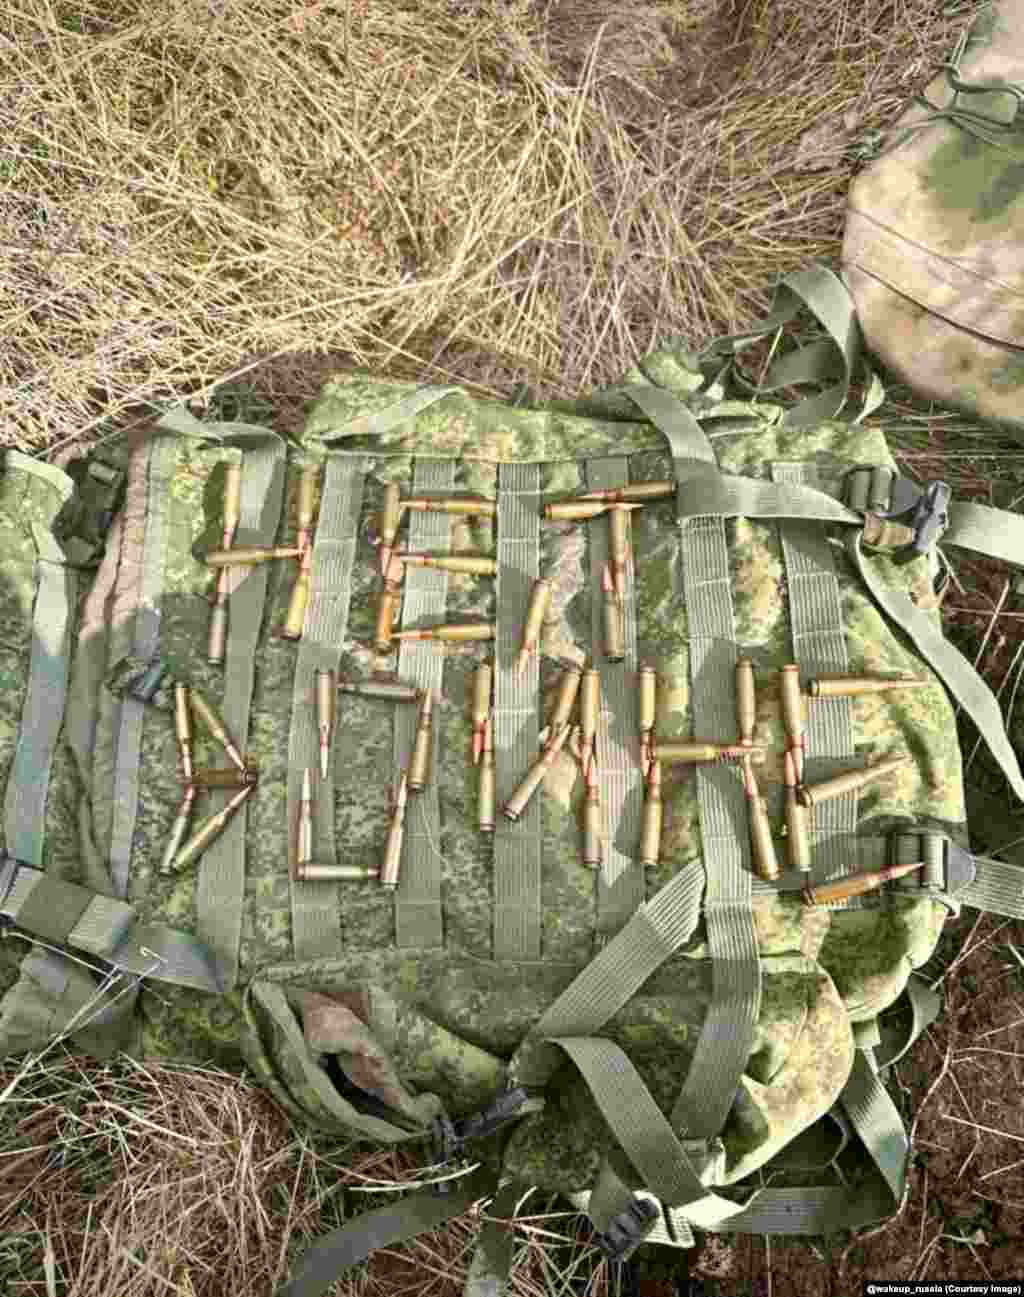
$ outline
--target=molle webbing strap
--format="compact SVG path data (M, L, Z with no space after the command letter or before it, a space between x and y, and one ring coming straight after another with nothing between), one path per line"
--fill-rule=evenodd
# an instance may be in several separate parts
M237 980L245 882L245 846L249 807L245 803L231 819L223 833L204 851L199 867L196 893L197 935L215 955L223 985L232 987ZM270 569L263 563L250 569L229 569L229 614L222 697L217 703L228 731L244 750L248 734L256 660ZM222 444L242 446L240 512L235 544L266 547L274 544L282 509L285 472L285 445L277 435L265 430L232 429L231 425L214 425L226 429Z
M780 527L786 573L794 659L800 669L800 681L821 675L845 675L849 668L840 595L832 551L825 528L819 524L787 520ZM805 782L813 783L832 774L836 759L852 759L855 755L851 722L851 703L849 698L829 698L815 701L807 707L806 730L808 750L805 765ZM818 807L813 819L813 881L824 882L848 871L850 860L847 838L856 831L858 800L856 792L830 799ZM814 464L778 463L772 465L773 481L817 487L817 473Z
M144 532L139 592L127 654L148 660L158 651L161 610L160 601L168 511L170 506L170 486L179 458L181 443L176 436L156 434L148 443L144 452L144 469L146 477ZM112 882L117 896L127 895L132 846L139 799L140 755L145 705L127 697L116 706L114 732L113 824L110 845L110 865Z
M619 930L645 899L644 869L632 856L624 853L618 843L628 843L631 853L639 840L642 785L639 763L636 684L637 676L637 641L635 577L632 556L628 559L624 584L623 621L625 657L620 663L606 659L602 630L602 576L609 553L608 516L600 516L589 523L590 572L592 599L592 657L601 679L601 707L597 737L597 765L605 836L602 863L598 878L598 940L605 940ZM628 485L628 459L618 457L586 461L587 484L590 490Z
M12 767L7 787L5 811L5 839L10 852L27 863L41 866L44 846L46 807L52 761L63 716L69 665L69 639L73 618L76 581L74 571L64 566L64 555L51 533L38 524L32 529L38 552L35 570L36 583L29 676ZM18 467L33 473L33 462L18 456ZM49 469L46 480L51 480L55 470Z
M540 466L535 464L501 464L498 477L496 634L495 651L493 727L494 734L496 805L503 806L538 755L538 716L539 654L533 653L521 675L515 670L532 586L539 574ZM496 959L539 959L541 952L541 921L542 797L535 796L514 824L499 813L494 834L494 954Z
M977 872L974 880L955 894L955 899L965 904L1007 917L1024 918L1024 870L1020 866L988 858L974 857Z
M327 460L312 556L311 587L295 668L288 762L288 789L289 863L293 858L304 768L312 769L318 849L325 826L329 835L327 846L333 857L333 780L320 782L315 677L317 668L336 669L348 623L353 565L358 536L366 461L360 457ZM314 959L337 953L339 942L339 888L321 883L300 882L290 878L294 951L295 960Z
M410 794L407 805L401 871L395 898L396 944L400 947L438 947L444 943L441 901L442 863L437 775L437 745L440 726L434 721L430 779L422 792ZM402 628L418 628L444 621L448 583L446 571L407 564L403 577ZM426 641L402 641L398 657L398 678L433 693L435 704L443 686L445 645ZM429 511L410 511L408 549L442 554L450 550L450 517L444 513ZM417 459L414 466L413 494L437 495L451 492L455 484L455 465L453 460ZM408 769L414 740L418 707L395 707L393 767L397 784L398 772Z

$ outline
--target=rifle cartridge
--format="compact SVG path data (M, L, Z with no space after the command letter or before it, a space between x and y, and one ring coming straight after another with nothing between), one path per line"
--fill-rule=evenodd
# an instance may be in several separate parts
M404 835L404 823L407 800L408 776L403 774L399 787L385 845L384 855L380 872L380 883L383 888L393 891L397 886L399 879L401 855Z
M909 754L883 760L862 770L845 773L810 786L801 786L798 790L798 795L803 807L813 807L824 801L852 792L857 792L870 784L902 767L911 761Z
M240 520L241 487L242 467L240 463L226 463L223 498L223 546L225 550L231 548Z
M787 836L786 841L788 862L791 867L804 872L811 869L811 849L807 809L799 802L795 767L792 752L788 751L784 755L784 816Z
M580 763L584 779L588 776L589 770L594 761L596 737L601 707L600 676L597 670L588 667L583 673L580 688L581 743L580 752Z
M565 668L560 680L554 707L548 723L549 732L553 732L568 724L579 692L583 672L579 666L570 666Z
M488 833L495 831L496 785L496 777L493 738L493 723L490 714L485 723L479 773L478 827L481 832Z
M640 861L645 866L657 866L660 854L660 843L663 819L662 780L662 770L660 762L652 761L649 766L645 782L645 796L642 813L640 849Z
M809 693L812 698L848 697L928 686L930 682L927 678L911 676L895 678L882 678L867 676L848 676L846 677L820 677L809 681Z
M772 881L778 877L780 872L766 801L761 795L750 762L745 762L744 767L744 786L747 799L752 857L755 872L763 881Z
M556 522L582 521L591 519L616 510L630 510L642 507L640 502L616 504L601 500L595 500L584 497L578 497L573 500L551 503L544 506L544 518L549 521Z
M214 739L219 743L235 766L242 771L248 769L237 747L231 738L223 722L203 694L193 687L189 692L189 698L193 711L202 722Z
M210 665L222 665L225 660L228 616L226 580L227 569L222 569L219 576L215 603L212 609L209 624L207 658Z
M377 615L374 636L374 647L378 653L390 653L393 634L393 628L401 599L401 587L397 582L385 580L378 600Z
M570 733L570 726L566 725L554 732L542 754L536 760L503 808L503 812L509 820L516 821L522 814L534 793L540 785Z
M300 638L303 632L305 616L310 594L311 577L312 548L308 543L303 549L298 571L293 587L288 610L281 634L285 639L296 640Z
M300 558L302 553L298 547L288 546L261 547L256 546L238 546L209 552L206 557L207 566L222 569L233 566L249 566L287 558Z
M319 753L321 778L326 780L328 774L329 754L335 721L336 690L333 669L316 669L316 697Z
M583 501L630 502L639 501L643 502L674 497L677 488L675 481L657 480L655 481L633 483L623 487L598 489L590 491L577 498Z
M402 562L450 572L481 576L495 576L497 572L497 559L476 555L432 555L420 552L395 551L395 557Z
M311 546L313 520L315 511L317 489L320 473L320 464L303 466L300 478L298 497L297 518L297 547L305 553Z
M296 858L299 863L310 862L313 858L313 844L314 830L312 793L310 769L306 767L303 771L300 805L297 829L297 847Z
M418 701L418 690L416 686L403 684L398 682L373 680L359 681L342 680L337 684L338 691L360 696L383 699L398 703L410 703Z
M176 854L170 866L170 871L179 871L194 862L219 835L223 832L231 818L253 791L253 786L249 785L238 792L223 809L206 820L196 832Z
M723 760L749 760L754 764L763 764L766 759L766 751L764 747L733 744L670 741L655 739L652 745L652 760L673 763L699 763Z
M479 764L483 748L485 727L491 710L492 668L490 661L481 661L478 665L474 676L472 710L472 752L474 764Z
M806 887L802 893L806 904L817 905L839 902L878 889L887 882L901 878L923 867L924 861L885 867L879 870L856 874L832 883Z
M416 511L435 511L455 516L480 516L495 517L497 510L496 502L481 497L473 497L434 499L418 497L407 499L404 503L404 508Z
M380 564L382 573L386 573L394 547L403 508L400 496L400 489L398 483L389 483L385 485L379 523L380 541Z
M533 585L523 628L521 646L516 665L517 673L521 674L526 668L530 655L536 651L544 618L550 603L552 588L550 581L538 578Z
M629 511L618 508L612 508L608 515L610 567L615 589L621 599L625 594L625 577L627 564L630 556L629 533Z
M596 869L600 867L603 857L603 828L599 786L596 765L592 762L587 776L583 809L583 844L582 863L589 868Z
M657 694L657 674L654 667L646 664L641 666L638 675L638 688L639 692L638 711L640 738L640 760L642 772L647 775L652 761L651 748L653 741L653 732L656 720Z
M254 766L247 766L243 771L233 766L226 768L206 768L196 769L193 774L192 782L197 789L236 789L256 784L258 780L258 769Z
M806 742L804 733L803 706L800 687L799 668L796 664L789 664L782 667L779 676L779 684L782 718L788 746L793 752L798 784L803 782L803 768Z
M186 784L191 784L193 779L193 752L192 748L193 736L192 731L189 689L187 685L177 682L174 687L174 698L175 708L174 712L175 734L181 758L184 780Z
M735 670L736 708L738 739L740 744L747 747L752 746L756 720L756 698L753 663L750 658L742 657L737 660Z
M449 624L431 628L408 630L392 633L392 640L418 640L444 642L467 642L493 640L496 634L496 627L494 623L470 623L466 624Z
M183 800L173 823L168 841L160 863L159 872L164 875L173 871L174 861L187 832L196 791L195 787L189 784L186 788Z
M380 869L356 865L334 864L326 862L301 861L296 863L294 877L297 882L325 882L358 881L376 879L380 877Z
M425 688L422 692L411 758L407 777L409 791L418 792L423 790L429 779L431 763L433 730L432 715L433 695L431 690Z
M615 662L624 660L625 655L625 642L623 618L623 607L620 595L616 590L612 575L611 564L607 563L602 572L602 581L603 601L602 605L604 649L607 660Z

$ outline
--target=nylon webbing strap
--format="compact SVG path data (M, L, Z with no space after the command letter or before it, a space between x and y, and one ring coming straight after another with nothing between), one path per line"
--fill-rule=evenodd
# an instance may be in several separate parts
M463 1297L505 1297L514 1254L515 1235L512 1223L518 1201L525 1187L516 1181L501 1187L486 1210L463 1288Z
M245 881L245 847L249 805L245 803L229 822L223 833L205 850L199 865L196 893L196 933L216 957L223 985L232 987L237 979ZM225 726L244 750L249 729L256 656L266 598L270 567L262 564L250 569L229 569L229 615L222 696L219 703ZM285 443L274 433L238 429L223 439L223 444L240 444L243 448L239 523L235 541L237 545L273 546L283 506Z
M602 703L597 734L597 767L605 832L604 851L598 879L597 939L606 940L623 926L645 898L644 871L634 857L639 836L642 783L640 771L637 708L637 636L635 575L631 553L626 565L623 604L624 660L615 663L606 658L602 629L602 577L609 554L608 517L598 517L589 523L592 605L592 658L600 674ZM587 486L593 489L628 485L628 459L618 457L586 461ZM628 855L621 844L628 844Z
M181 444L177 437L157 435L149 441L145 451L146 503L139 601L134 615L130 654L147 660L158 650L165 531L170 500L170 485L178 461ZM117 705L115 728L115 759L113 789L113 825L110 846L110 866L112 882L117 895L125 896L128 886L133 836L138 807L140 772L140 754L145 704L127 697Z
M545 1037L592 1036L624 1005L673 952L691 937L699 919L705 869L695 860L686 866L649 901L639 907L627 924L608 943L543 1014L509 1066L517 1084L543 1088L562 1062L557 1049L544 1044Z
M841 601L833 556L825 529L820 525L787 520L780 528L786 573L794 656L802 681L821 675L846 675L849 669ZM811 784L830 775L835 759L854 758L850 698L830 698L815 701L807 706L806 730L808 747L804 780ZM849 870L848 837L856 831L858 800L856 792L824 801L816 810L811 835L813 846L813 881L825 881ZM774 481L817 487L817 470L813 464L776 463L771 466Z
M361 414L340 427L325 434L322 439L325 446L330 446L350 436L378 436L390 431L447 396L461 393L462 389L457 386L442 386L424 385L408 395L376 411Z
M69 643L76 579L72 570L63 566L63 556L52 534L37 526L34 531L39 552L36 564L36 594L33 612L32 643L28 682L6 796L5 839L12 854L30 864L42 864L45 830L46 806L52 762L63 717L70 655Z
M645 1197L660 1210L649 1233L645 1235L644 1243L688 1249L694 1246L694 1238L688 1223L680 1210L668 1208L656 1201L653 1196L637 1192L634 1196L638 1198ZM576 1208L590 1217L596 1228L602 1229L607 1215L599 1206L593 1204L594 1196L589 1190L565 1195Z
M437 947L443 944L441 896L442 864L437 773L432 773L423 791L409 795L400 878L395 898L396 944L400 947ZM448 586L447 572L410 564L405 568L402 611L402 628L418 628L444 621ZM436 703L443 686L445 645L423 641L401 641L398 660L398 678L432 692ZM408 542L410 550L443 553L450 551L450 516L434 511L410 511ZM451 460L417 459L414 466L413 495L450 493L455 485L455 463ZM399 707L394 710L394 770L408 770L414 739L418 707ZM437 747L440 726L434 721L431 772L438 772Z
M496 805L503 806L538 755L538 720L539 654L533 653L521 675L515 669L532 586L539 574L540 468L538 464L501 464L498 473L496 636L493 715ZM515 823L498 814L494 837L494 953L496 959L539 959L541 951L541 882L542 830L541 797L535 795Z
M311 587L295 669L288 766L288 825L297 825L304 769L309 768L313 782L317 837L314 854L318 855L325 825L330 836L326 846L333 856L333 780L320 783L318 734L315 701L315 673L318 668L336 669L348 623L352 574L360 518L366 461L358 457L340 457L327 460L318 521L313 543ZM338 887L290 878L295 959L299 961L337 954L340 944ZM289 844L289 859L293 857L297 841L293 835Z
M976 877L971 883L956 892L956 899L962 903L1007 917L1024 918L1024 870L1021 866L991 859L975 856Z
M493 1190L495 1181L491 1173L480 1171L456 1181L448 1194L438 1195L428 1188L381 1208L357 1217L341 1228L319 1239L309 1247L297 1264L293 1276L281 1291L280 1297L322 1297L348 1268L358 1265L377 1249L395 1245L432 1230L466 1211Z

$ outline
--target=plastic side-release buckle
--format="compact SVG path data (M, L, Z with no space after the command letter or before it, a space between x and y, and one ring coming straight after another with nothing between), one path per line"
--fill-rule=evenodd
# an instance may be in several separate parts
M524 1087L517 1087L501 1093L490 1105L479 1112L454 1121L445 1115L435 1118L431 1130L435 1165L441 1165L452 1161L461 1155L467 1141L488 1136L508 1122L517 1118L529 1103L531 1111L536 1107ZM443 1182L434 1186L435 1193L442 1194L449 1191L450 1186Z
M595 1233L592 1241L609 1260L618 1261L626 1259L643 1241L652 1230L660 1214L658 1206L649 1199L635 1197L625 1210L611 1219L605 1231Z
M927 553L937 543L948 528L951 488L943 481L933 481L924 487L885 468L857 467L848 474L843 485L843 498L850 508L865 514L868 519L879 519L900 525L894 528L875 523L875 529L882 534L879 539L869 539L869 543L885 546L894 544L894 559L905 561Z

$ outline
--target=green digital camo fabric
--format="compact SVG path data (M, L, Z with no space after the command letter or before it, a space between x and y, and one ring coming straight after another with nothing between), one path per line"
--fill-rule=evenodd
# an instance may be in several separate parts
M1018 0L1003 0L982 9L972 26L955 76L961 84L989 87L985 93L960 93L945 71L937 75L899 121L885 151L851 185L843 253L843 277L854 299L867 346L919 394L1000 422L1019 437L1024 431L1020 397L1024 383L1024 270L1020 237L1024 200L1024 96L997 89L1004 84L1024 89L1024 9ZM937 109L952 113L937 119Z
M294 964L287 860L286 779L296 645L280 636L295 569L285 561L271 563L248 734L237 737L261 773L249 806L239 984L218 998L161 984L140 996L142 1053L249 1067L292 1114L323 1129L392 1141L421 1135L440 1106L455 1117L486 1105L506 1085L506 1063L534 1022L595 955L596 875L580 863L581 781L573 758L563 751L543 785L542 951L539 962L508 964L492 959L492 845L476 828L476 772L469 760L472 676L487 644L446 646L442 701L435 711L445 945L425 952L395 948L393 898L370 882L340 888L335 958ZM854 1053L851 1023L872 1019L898 997L910 972L930 956L948 909L930 896L890 896L880 905L843 913L810 909L793 893L753 902L764 984L756 1042L725 1130L726 1184L748 1175L831 1108L848 1077ZM414 456L454 458L456 492L495 496L499 462L540 461L543 493L558 497L584 490L587 457L627 456L630 480L669 478L673 470L663 438L617 390L556 410L518 409L453 392L415 417L394 421L387 412L416 388L356 374L329 381L309 415L303 452L368 457L347 634L340 646L341 672L360 679L395 667L371 648L379 571L370 537L386 481L409 487ZM726 472L768 478L773 462L814 462L824 489L833 489L849 465L892 463L879 430L834 421L808 431L786 429L775 406L728 400L685 347L665 346L625 380L664 386L700 417ZM181 438L163 500L159 654L216 705L224 690L220 670L205 661L211 578L202 555L220 544L224 450ZM959 750L950 704L937 681L930 688L857 700L852 711L857 754L874 759L908 746L915 763L861 796L861 823L879 830L912 817L958 833L964 820ZM133 604L118 578L138 560L138 526L114 531L83 620L75 656L97 717L93 766L68 795L56 775L50 801L66 797L70 818L105 860L111 835L113 709L138 672L126 626ZM793 657L779 528L739 519L727 524L738 645L754 660L759 690L756 740L770 749L760 782L776 803L783 738L774 672ZM625 1050L664 1112L670 1112L691 1058L712 990L702 928L602 1030ZM673 502L666 499L632 515L639 654L660 672L658 734L668 738L692 735L686 621ZM143 713L139 808L131 844L129 895L144 919L188 930L195 924L196 870L165 878L156 869L182 793L166 687ZM342 861L379 864L392 780L392 704L341 694L335 742L335 826ZM578 1073L568 1064L550 1084L547 1109L518 1124L504 1163L515 1176L565 1192L588 1188L613 1139ZM542 525L540 567L555 587L540 660L543 707L549 709L563 663L583 663L591 649L591 599L587 525ZM873 609L840 547L835 548L851 671L925 670ZM693 773L667 766L661 859L645 878L648 898L702 852ZM445 619L494 618L494 581L450 573ZM901 567L876 557L884 578L935 608L928 559ZM494 526L489 520L452 518L451 548L495 553ZM142 446L129 463L125 518L138 520L147 495ZM24 680L23 650L12 656L5 745L13 743ZM291 458L278 544L293 540L299 463ZM55 825L47 865L74 877L76 852ZM196 765L222 764L221 755L197 727ZM323 1069L330 1054L346 1080L339 1088Z

